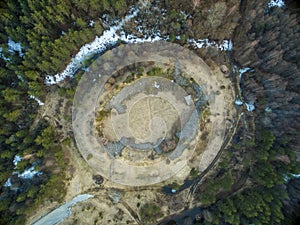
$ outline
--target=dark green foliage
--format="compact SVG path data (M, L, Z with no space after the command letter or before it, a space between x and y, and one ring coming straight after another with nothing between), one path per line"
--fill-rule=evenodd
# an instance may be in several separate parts
M30 212L47 199L62 202L65 194L64 183L65 176L64 171L67 164L64 156L64 152L58 144L57 135L52 127L43 121L34 124L38 103L29 96L32 95L44 101L48 87L44 85L46 75L61 72L83 45L94 39L96 35L101 35L103 28L99 19L104 12L114 16L122 16L127 10L128 2L124 0L118 1L70 0L46 1L22 1L9 0L0 2L0 45L1 49L0 66L0 151L0 185L1 189L0 200L0 224L25 224L25 214ZM8 190L10 189L2 187L14 170L13 160L15 155L24 156L32 156L27 160L22 160L15 169L21 173L34 164L35 168L42 171L43 175L28 181L15 177L13 184L19 191ZM21 57L18 52L9 50L7 43L9 39L21 43L23 56ZM75 89L62 88L60 94L69 99L73 98ZM53 162L53 168L42 166L47 159ZM95 24L90 25L92 19ZM59 171L54 174L53 171Z
M263 224L279 224L283 218L283 214L281 210L282 206L282 200L287 197L285 190L281 187L277 186L279 187L269 189L265 188L258 187L246 189L238 195L220 201L216 204L216 208L214 224L219 224L219 221L224 221L229 224Z
M270 188L274 187L275 185L279 185L285 182L284 178L290 174L295 174L299 173L299 163L295 159L295 155L293 151L284 145L276 142L275 137L272 132L264 130L261 133L260 139L256 147L255 154L255 160L250 174L253 179L253 181L260 185Z
M190 176L193 178L197 177L198 173L197 169L193 168L192 168L190 172Z
M283 205L283 201L287 199L287 192L283 185L284 185L286 177L290 174L299 173L299 163L296 162L294 153L282 143L278 142L272 132L266 130L262 130L257 141L253 155L251 170L250 175L255 185L231 197L219 200L212 208L214 212L213 224L219 224L223 222L230 224L280 224L284 218L282 210ZM230 189L230 184L226 185L228 179L223 179L224 183L218 180L214 181L209 181L200 198L204 203L210 204L216 201L215 197L216 185L221 182Z
M197 197L202 204L206 205L210 205L216 202L216 194L221 191L226 191L230 190L231 186L234 182L232 175L230 171L227 172L213 179L209 178L205 183L201 190L199 197L198 195Z
M28 141L28 136L33 136L35 132L30 132L29 129L32 123L32 119L35 113L35 104L34 100L29 98L27 94L28 88L26 84L22 84L15 72L5 67L4 63L0 58L0 64L2 63L3 68L0 68L0 78L1 82L0 89L0 100L1 104L0 109L0 125L1 129L0 134L0 143L1 147L0 156L0 171L1 175L0 182L1 187L7 179L14 167L12 163L13 159L16 154L22 154L29 148L36 149L36 147L31 145L31 141Z
M68 63L73 55L79 50L82 45L89 42L102 33L103 29L99 19L105 11L122 17L126 11L128 3L124 0L120 1L109 1L105 0L99 1L66 1L61 0L57 1L52 1L34 2L28 1L10 1L1 4L2 11L0 17L2 28L1 33L7 34L3 36L3 43L7 42L8 35L12 40L21 42L25 55L22 60L19 60L20 68L25 79L34 82L39 81L41 86L44 76L61 72ZM90 25L90 21L94 21L93 25Z
M154 67L154 68L148 71L147 74L149 76L158 76L162 73L162 69L159 67Z
M154 204L151 203L147 203L140 208L140 213L141 221L145 224L151 224L155 223L157 219L161 217L162 215L160 207Z
M15 174L12 178L12 187L17 188L19 191L10 190L10 188L2 188L1 192L1 206L0 210L1 212L0 220L5 222L5 224L22 224L26 221L17 222L27 214L32 212L34 210L46 200L62 202L65 195L65 175L64 170L67 166L67 162L64 156L64 153L61 147L55 143L57 138L55 133L52 127L47 125L45 122L42 122L40 128L38 128L29 142L31 146L22 152L18 152L19 155L29 154L33 156L33 160L25 159L19 162L16 169L21 173L26 169L33 166L32 162L41 162L35 166L36 171L42 170L43 174L30 180L18 178ZM42 162L50 159L55 161L54 162L53 166L45 168ZM54 169L59 172L53 173ZM17 134L22 136L19 131ZM11 176L11 172L7 176ZM9 172L8 168L5 169Z
M279 224L283 218L283 214L281 210L282 204L282 200L287 197L285 190L281 187L267 189L260 187L255 187L257 188L246 189L239 194L230 198L219 201L216 205L216 212L214 216L220 220L224 220L227 224L252 224L250 223L259 224ZM217 219L214 224L219 224Z

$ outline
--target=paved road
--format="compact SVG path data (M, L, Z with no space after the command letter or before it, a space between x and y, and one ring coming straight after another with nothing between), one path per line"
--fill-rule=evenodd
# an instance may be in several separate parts
M52 225L57 224L61 222L70 215L71 211L71 207L75 205L79 202L81 202L93 197L93 195L87 194L80 194L82 195L78 195L72 199L72 200L57 208L48 214L32 224L33 225Z

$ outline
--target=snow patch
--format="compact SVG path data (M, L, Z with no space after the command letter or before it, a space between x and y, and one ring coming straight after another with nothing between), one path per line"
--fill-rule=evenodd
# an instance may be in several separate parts
M11 179L12 178L7 178L9 179L5 182L4 187L11 187L12 186Z
M255 109L254 103L245 103L246 106L248 111L251 112Z
M131 34L126 34L124 33L126 32L122 31L120 36L119 37L120 40L125 42L128 43L139 43L150 42L154 42L162 40L166 40L161 37L160 36L160 32L158 31L154 36L154 37L143 38L139 38Z
M23 172L24 173L19 174L18 172L18 177L25 179L30 179L34 177L35 175L40 176L38 175L42 175L42 172L40 172L36 171L34 166L31 167Z
M239 106L243 105L243 102L241 100L237 99L236 101L235 99L235 104Z
M286 182L290 182L288 181L292 178L300 178L300 174L291 174L291 173L287 175L286 174L284 179Z
M15 155L14 160L13 158L13 163L15 166L15 168L22 159L22 157L18 155Z
M245 68L243 68L239 69L239 77L241 82L242 78L242 75L247 72L249 71L253 71L254 70L248 67Z
M240 99L236 99L235 101L235 105L239 106L243 106L241 105L245 104L248 111L251 112L255 109L254 103L245 103L247 102L243 103L244 102L240 100Z
M43 102L39 99L36 97L32 95L30 95L30 98L36 100L34 101L38 101L36 102L41 106L45 105L44 104L44 102Z
M10 59L4 56L2 52L2 47L0 47L0 58L1 58L6 61L10 61Z
M187 42L190 44L194 45L195 48L200 48L215 47L222 51L232 51L233 47L233 44L231 40L224 40L219 44L218 44L214 41L212 41L208 39L187 39Z
M22 53L22 48L20 43L18 42L14 42L9 36L8 41L9 52L14 53L15 51L18 52L20 57L21 57L25 54Z
M93 27L95 23L93 20L90 20L89 25L91 27Z
M43 173L35 170L35 166L34 165L28 169L25 170L21 173L14 171L13 174L17 174L19 178L26 179L30 179L34 177L35 175L39 176ZM16 154L13 160L13 164L15 165L15 169L16 169L19 162L22 161L22 157ZM10 187L12 185L11 182L11 178L8 178L8 179L4 185L4 187Z
M135 9L131 14L127 15L124 19L120 21L118 25L113 26L108 30L104 31L101 37L96 36L94 41L81 47L81 48L74 58L73 58L71 62L62 73L53 76L49 75L46 78L46 84L50 85L58 83L64 80L68 76L72 76L82 65L84 59L91 55L99 53L103 53L108 47L116 44L121 37L116 33L124 26L124 24L136 16L140 9ZM124 39L129 41L128 36ZM136 41L132 43L137 43Z
M47 76L45 82L47 85L51 85L56 84L62 81L67 77L72 77L79 68L83 66L83 61L87 58L95 54L99 54L103 53L110 47L116 45L118 41L122 41L128 43L135 43L154 42L164 40L168 40L170 36L162 37L160 31L151 31L151 35L146 38L140 38L136 36L131 34L127 34L121 30L125 23L137 16L137 15L140 10L139 8L135 9L131 7L130 12L125 18L120 21L117 20L113 22L115 25L111 26L109 30L105 30L100 38L97 35L94 41L81 47L81 48L74 58L72 58L71 62L62 73L54 75L55 76L49 75ZM233 44L231 40L225 40L218 44L216 42L205 39L199 39L197 40L191 39L186 40L195 47L198 48L213 46L223 51L231 51L233 47ZM137 30L141 33L143 33L142 26L137 26ZM140 1L141 7L145 7L148 3ZM106 15L101 16L104 20L108 20L108 16ZM120 30L120 34L116 33ZM135 22L139 22L137 19ZM90 25L92 24L90 20Z
M91 54L96 54L106 52L107 48L114 45L120 40L127 43L134 43L155 42L160 40L164 40L159 36L144 38L139 38L133 35L127 35L122 31L120 36L116 34L116 30L111 29L104 32L101 37L97 37L92 43L85 45L81 48L79 52L67 67L61 74L57 74L54 76L48 75L46 78L46 84L51 85L56 84L64 80L66 77L71 76L83 65L82 63L86 57L93 55Z
M271 0L268 4L268 8L277 7L283 7L285 4L284 0Z

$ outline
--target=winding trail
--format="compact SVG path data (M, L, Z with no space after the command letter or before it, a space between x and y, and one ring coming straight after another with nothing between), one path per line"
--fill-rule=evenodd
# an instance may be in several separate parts
M188 208L192 208L193 206L194 194L197 188L201 182L202 178L213 168L221 156L223 152L226 148L232 139L233 135L235 132L237 128L242 115L243 108L241 106L238 112L238 117L233 128L227 133L224 139L224 141L220 149L220 150L216 156L210 164L195 180L191 186L187 196L187 200Z

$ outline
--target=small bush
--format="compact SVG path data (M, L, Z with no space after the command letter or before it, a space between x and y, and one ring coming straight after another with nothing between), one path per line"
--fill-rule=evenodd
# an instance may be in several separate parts
M194 168L192 168L190 172L190 176L194 178L195 177L197 177L198 173L198 171Z
M162 215L160 207L155 204L151 203L147 203L141 207L140 211L141 221L142 219L143 223L148 224L150 223L151 224L156 222L158 218L160 218Z
M89 153L87 157L87 160L91 160L89 159L93 158L93 155Z

